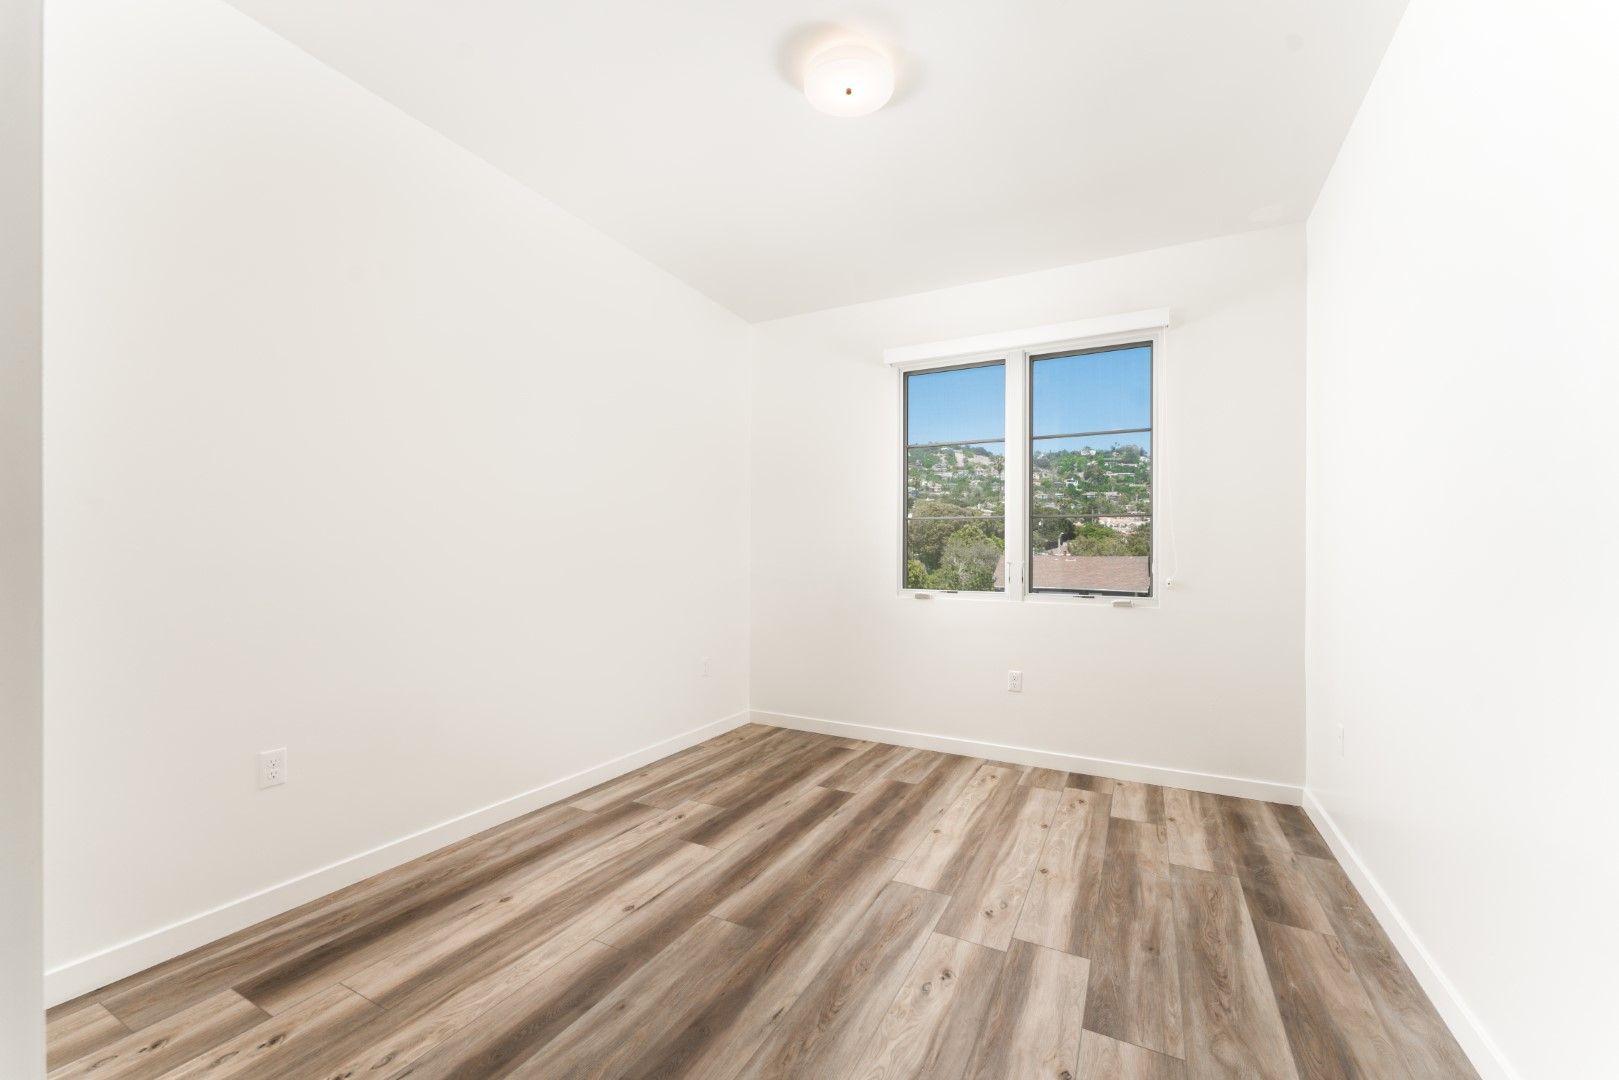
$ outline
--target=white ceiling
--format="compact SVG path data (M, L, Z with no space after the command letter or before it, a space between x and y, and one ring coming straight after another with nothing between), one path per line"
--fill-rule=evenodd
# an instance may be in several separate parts
M812 0L230 0L235 6L752 321L1301 220L1307 214L1407 0L900 0L852 5ZM796 83L802 55L835 26L862 33L901 58L901 86L887 109L862 119L833 119L810 110Z

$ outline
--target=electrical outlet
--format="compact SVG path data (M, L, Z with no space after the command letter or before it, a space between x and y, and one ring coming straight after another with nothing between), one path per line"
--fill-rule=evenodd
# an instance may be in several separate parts
M259 785L260 789L285 784L287 775L287 752L285 748L259 752L258 767Z
M1336 748L1338 756L1343 757L1345 753L1345 726L1342 724L1338 724L1336 734Z
M1012 669L1008 671L1006 688L1008 692L1020 693L1023 688L1023 674L1021 670Z

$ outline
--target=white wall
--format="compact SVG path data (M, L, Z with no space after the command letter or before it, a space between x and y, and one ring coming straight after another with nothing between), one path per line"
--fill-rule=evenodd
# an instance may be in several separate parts
M1308 784L1422 950L1415 964L1486 1072L1563 1080L1613 1075L1611 1035L1619 951L1613 782L1619 643L1614 419L1619 298L1619 162L1613 121L1619 78L1611 53L1619 22L1612 5L1414 0L1309 223L1308 514ZM1345 727L1345 755L1336 754L1336 727Z
M46 263L47 964L61 966L370 848L731 715L747 707L747 339L744 323L216 0L55 0L48 25ZM255 752L288 747L290 783L256 790ZM118 973L104 960L67 969L56 997ZM112 967L154 958L140 947L114 954Z
M41 801L40 264L41 8L38 0L0 0L0 749L0 998L0 1076L25 1080L44 1075L44 1054L41 985Z
M1303 237L1299 227L1287 227L762 324L754 373L752 702L754 709L1296 786L1302 780L1302 553ZM1174 312L1166 349L1168 416L1158 434L1161 514L1171 515L1178 553L1177 584L1156 607L1127 610L940 597L923 603L896 592L899 479L897 377L881 363L883 348L1162 306ZM1022 695L1003 690L1009 667L1026 672Z

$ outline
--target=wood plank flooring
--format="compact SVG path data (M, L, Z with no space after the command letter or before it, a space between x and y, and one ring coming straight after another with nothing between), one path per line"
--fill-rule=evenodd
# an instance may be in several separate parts
M49 1011L51 1080L499 1078L935 1080L1204 1080L1208 1078L1477 1080L1465 1057L1306 816L1294 807L749 725L286 913Z

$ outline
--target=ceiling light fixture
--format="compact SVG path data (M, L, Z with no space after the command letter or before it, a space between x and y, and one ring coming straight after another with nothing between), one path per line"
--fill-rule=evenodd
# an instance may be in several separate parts
M808 63L804 86L805 94L812 105L821 112L842 117L862 116L876 111L889 101L895 89L894 65L888 56L872 46L856 42L844 42L824 49L812 56Z

